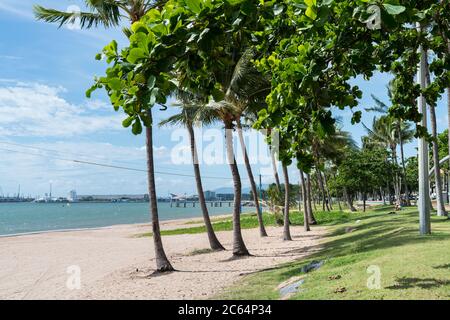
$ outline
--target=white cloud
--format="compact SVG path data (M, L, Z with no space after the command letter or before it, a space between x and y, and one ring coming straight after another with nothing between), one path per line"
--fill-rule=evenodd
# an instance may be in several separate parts
M14 5L6 3L8 1L4 1L6 2L0 3L0 11L4 11L10 14L13 14L22 17L30 19L33 19L34 17L31 11L31 7L27 7L22 5L17 6L17 0Z
M62 98L61 94L65 92L65 88L32 83L18 83L12 84L0 82L0 135L5 136L28 136L43 137L70 136L88 134L105 131L117 130L121 129L121 115L110 113L106 115L100 115L97 111L102 107L107 105L99 101L89 101L81 105L76 105L69 102Z
M23 58L18 56L6 55L0 55L0 60L22 60Z

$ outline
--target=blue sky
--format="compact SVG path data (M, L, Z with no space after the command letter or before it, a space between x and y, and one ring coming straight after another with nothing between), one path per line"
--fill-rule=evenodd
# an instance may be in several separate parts
M122 113L117 113L109 106L107 97L101 91L88 101L85 97L85 91L92 84L94 75L102 75L107 63L94 60L95 55L112 39L117 39L122 46L126 42L120 30L109 30L99 29L87 31L71 30L35 21L32 12L32 5L37 3L46 6L65 10L72 5L82 6L83 1L29 0L0 0L0 192L12 194L17 193L19 183L24 194L41 195L47 191L51 182L56 195L65 196L69 190L76 189L79 194L117 194L146 192L146 178L144 173L117 170L78 164L56 159L75 159L145 169L144 136L132 136L129 130L121 127ZM192 174L190 164L174 165L171 160L171 153L178 142L171 140L174 130L156 128L155 141L156 171L185 174ZM176 193L195 193L195 185L190 177L157 174L158 194L164 196L170 191ZM360 106L372 106L371 93L387 102L385 86L390 78L386 75L377 74L370 82L354 80L365 92ZM230 174L226 165L202 165L202 173L215 179L204 179L205 190L231 186ZM335 111L343 119L344 129L352 132L355 140L359 142L364 130L362 125L350 125L351 112L347 111ZM447 122L446 101L441 101L438 108L438 118L439 132L445 128ZM164 112L156 111L155 117L157 121L175 112L170 110ZM407 155L414 155L416 142L407 146ZM363 113L363 121L370 124L374 115ZM266 183L273 181L266 169L262 180ZM299 181L295 168L291 168L292 181ZM246 171L241 166L241 176L246 178ZM260 167L255 165L255 174L259 173ZM247 186L247 179L242 183Z

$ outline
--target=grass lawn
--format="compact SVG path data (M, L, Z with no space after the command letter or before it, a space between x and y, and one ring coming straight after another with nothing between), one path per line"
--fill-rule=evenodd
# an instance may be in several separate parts
M361 213L352 213L339 211L327 212L319 212L315 212L315 217L320 225L332 225L350 221L355 218L360 217L364 217L365 215ZM196 227L189 227L170 230L164 230L160 232L163 236L204 233L206 230L204 226L198 226ZM220 218L212 220L212 224L215 231L230 231L233 229L231 217ZM241 227L244 229L257 228L258 224L256 213L250 214L241 214ZM293 225L303 225L303 213L299 213L298 211L295 211L290 214L290 220ZM272 214L264 213L263 216L265 226L276 226L275 216ZM138 237L148 237L152 236L152 233L139 234ZM195 223L203 223L203 220L196 220ZM187 222L186 225L192 224L192 222Z
M289 299L450 299L450 220L432 216L432 236L422 236L418 235L418 214L415 208L406 209L396 214L389 214L393 208L379 207L365 214L333 213L322 213L318 216L326 215L330 218L320 221L330 225L328 234L322 242L323 250L307 259L287 264L273 270L261 272L248 276L217 298L224 299L280 299L280 294L276 288L282 283L296 276L304 277L305 281L299 292L292 295ZM374 275L367 270L371 267L380 270L380 289L369 289L367 285L369 277ZM325 262L321 268L305 275L300 268L315 260ZM353 232L345 232L348 227L354 228Z

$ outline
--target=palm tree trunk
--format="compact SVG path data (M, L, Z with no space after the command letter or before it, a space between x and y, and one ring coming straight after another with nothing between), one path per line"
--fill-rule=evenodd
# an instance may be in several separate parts
M249 179L252 192L253 196L254 203L257 211L257 216L259 225L260 237L268 237L267 233L265 229L261 207L259 201L258 192L252 171L247 152L245 142L242 131L242 127L239 118L237 121L237 129L241 147L243 154L246 168Z
M437 208L437 216L447 216L447 212L446 212L443 198L442 181L441 175L439 153L437 139L437 127L435 110L434 106L429 106L430 112L430 119L432 130L432 134L433 138L432 145L434 167L435 179L436 190Z
M447 93L448 99L447 103L448 119L448 143L449 157L450 155L450 85L447 89ZM450 196L449 183L447 180L447 198L449 202L450 200ZM449 49L449 56L450 54L450 48ZM450 47L450 43L449 46Z
M394 177L394 188L396 199L396 207L400 208L401 206L401 189L400 178L397 171L396 170ZM398 168L397 152L396 150L397 146L392 144L391 148L393 164L394 164L395 168Z
M148 180L148 187L151 211L152 225L152 229L154 244L155 252L156 268L156 272L167 272L174 271L174 269L170 263L165 253L163 246L160 230L158 211L156 191L154 169L153 148L152 125L146 128L146 142L147 164L147 168L148 172L147 176ZM151 109L149 112L151 117Z
M227 154L227 158L231 171L233 180L234 188L234 197L233 220L233 256L246 256L250 255L246 247L242 236L240 220L241 206L241 196L242 188L240 176L237 164L235 160L233 145L233 134L232 136L233 125L231 120L224 120L225 128L226 144Z
M365 191L363 194L363 212L366 212L366 202L367 194Z
M309 224L311 225L315 225L318 223L317 222L314 216L312 208L312 201L311 182L310 175L308 174L306 174L306 180L307 184L306 191L306 196L307 200L306 203L308 210L307 209L308 213Z
M217 238L212 225L206 203L203 189L198 158L197 149L195 139L195 134L192 125L187 124L187 128L190 139L190 143L191 153L193 164L195 176L197 191L204 221L211 249L216 250L225 250L225 249Z
M406 204L407 206L411 206L410 200L409 197L409 193L406 176L406 170L404 154L404 144L401 131L401 122L398 123L399 127L398 131L401 156L402 170L403 175L404 187L406 199Z
M287 241L291 241L292 240L290 232L289 210L290 205L289 203L290 199L289 195L290 189L289 179L287 166L284 164L282 165L285 184L285 193L284 214L284 223L283 240Z
M323 173L323 177L324 185L328 201L329 207L332 211L333 209L332 204L332 200L329 190L327 182L326 175L327 174Z
M304 224L304 230L306 231L310 231L309 221L310 215L308 206L306 204L307 194L307 190L304 174L302 170L299 170L300 176L301 186L301 190L303 201Z
M275 182L279 192L281 192L281 185L278 173L277 167L277 163L275 155L275 153L272 148L273 147L270 147L270 151L272 164L273 173L274 173Z
M434 166L435 180L436 189L437 211L437 216L447 216L447 211L446 213L443 197L442 182L440 166L439 152L438 148L437 125L435 106L429 105L430 116L430 120L432 132L432 149ZM426 61L426 73L427 85L431 85L431 82L428 61Z
M326 194L322 178L322 175L320 170L317 170L317 176L318 182L321 192L322 199L323 203L322 202L323 211L325 211L325 207L327 211L330 211L328 204L326 200Z

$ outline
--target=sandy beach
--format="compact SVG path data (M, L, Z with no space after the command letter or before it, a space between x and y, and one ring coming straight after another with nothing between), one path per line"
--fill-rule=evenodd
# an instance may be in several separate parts
M257 229L242 230L249 251L255 256L237 260L230 260L231 251L209 253L192 255L193 250L208 249L206 234L179 235L162 237L166 252L173 265L179 271L166 275L152 276L154 260L152 239L135 236L150 231L150 225L123 225L105 228L89 230L43 233L0 238L0 299L205 299L213 297L245 275L303 257L320 249L320 238L326 232L324 228L317 227L305 234L302 227L292 227L293 242L282 241L282 228L267 227L269 238L260 238ZM173 229L183 227L192 227L196 224L185 225L188 220L164 221L161 229ZM228 250L232 246L232 232L218 232L218 237ZM79 274L81 288L73 288L73 277ZM199 218L189 220L199 221Z

